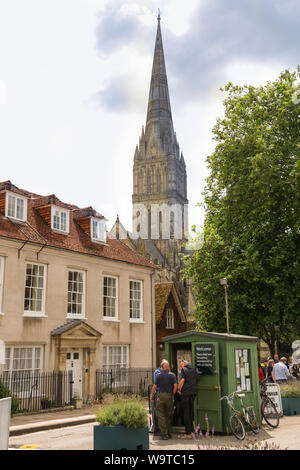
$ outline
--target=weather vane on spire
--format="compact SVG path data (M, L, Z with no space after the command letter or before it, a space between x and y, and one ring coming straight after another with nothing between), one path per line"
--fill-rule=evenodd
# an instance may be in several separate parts
M158 21L160 21L161 17L160 13L160 9L158 7L158 19L157 17Z

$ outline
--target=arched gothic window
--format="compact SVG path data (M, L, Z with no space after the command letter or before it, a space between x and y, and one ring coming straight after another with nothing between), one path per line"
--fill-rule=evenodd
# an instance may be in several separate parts
M157 192L160 193L162 191L161 182L161 175L159 172L156 177Z
M150 173L147 173L146 182L146 190L149 195L151 192L151 177Z

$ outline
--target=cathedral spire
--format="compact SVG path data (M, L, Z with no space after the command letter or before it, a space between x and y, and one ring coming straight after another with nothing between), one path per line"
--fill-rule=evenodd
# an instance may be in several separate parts
M159 11L157 21L157 29L152 70L146 123L146 134L148 136L154 133L159 140L163 148L163 142L170 144L174 142L174 134L171 109L169 94L167 77L162 39L161 28L160 24L161 20Z

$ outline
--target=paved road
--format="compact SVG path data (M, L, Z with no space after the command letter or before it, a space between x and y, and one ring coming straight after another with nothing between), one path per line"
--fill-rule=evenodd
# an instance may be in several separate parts
M93 429L94 423L90 423L81 425L32 433L9 438L9 447L18 449L25 448L44 450L93 450ZM276 429L271 429L265 426L263 428L258 436L249 435L250 440L258 440L269 444L273 443L279 445L281 449L300 450L300 416L283 417L280 422L280 427ZM151 435L150 440L150 449L157 450L197 450L197 445L192 441L184 441L175 437L167 441L162 441L158 438ZM226 444L232 444L236 446L238 442L234 437L222 436L216 436L213 444L219 446Z

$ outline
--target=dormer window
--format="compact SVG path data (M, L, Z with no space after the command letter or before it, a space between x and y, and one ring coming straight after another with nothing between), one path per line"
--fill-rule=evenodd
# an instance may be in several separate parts
M10 218L14 219L17 221L25 222L27 218L27 199L13 193L7 192L6 197L6 216Z
M105 223L106 219L100 220L93 218L91 218L91 232L92 240L98 242L106 243L106 225Z
M56 206L52 206L51 224L52 230L64 233L69 233L69 211Z

